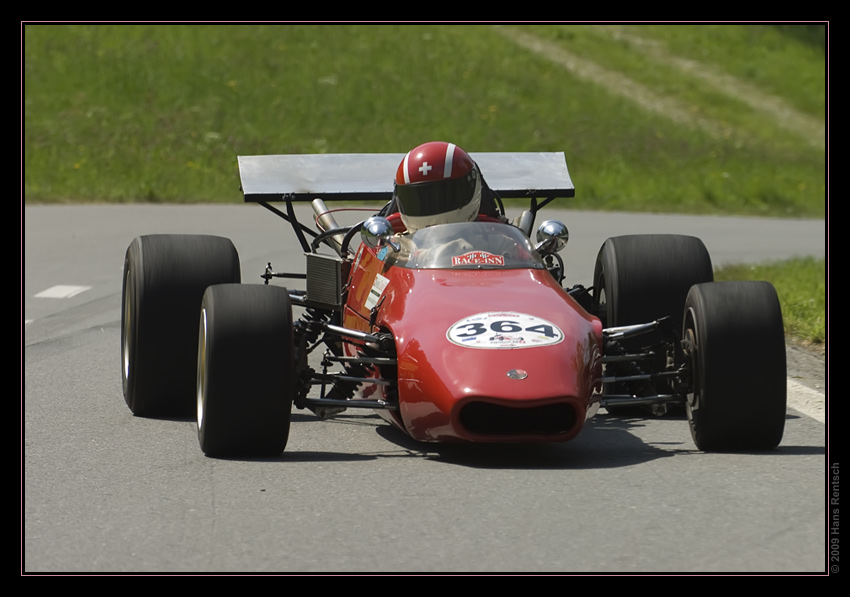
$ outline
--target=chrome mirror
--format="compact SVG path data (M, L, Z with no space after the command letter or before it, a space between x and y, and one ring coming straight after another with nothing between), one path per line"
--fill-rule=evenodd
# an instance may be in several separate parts
M569 237L569 233L567 227L561 222L557 220L547 220L538 227L536 238L537 244L535 248L540 254L553 254L561 251L567 244Z
M388 245L396 252L400 250L400 245L392 239L394 232L393 226L386 218L379 216L373 216L365 220L361 228L361 239L364 244L373 249Z

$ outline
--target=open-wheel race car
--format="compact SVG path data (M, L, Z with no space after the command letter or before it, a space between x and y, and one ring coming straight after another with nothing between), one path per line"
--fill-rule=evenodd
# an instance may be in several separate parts
M536 226L540 210L555 199L575 196L563 153L466 153L449 143L418 153L239 156L241 188L246 202L257 202L290 224L305 254L306 273L278 273L269 264L255 283L242 283L239 255L230 239L203 235L152 235L135 238L126 252L123 283L121 358L124 398L138 417L197 416L200 447L209 456L270 456L282 453L288 441L292 406L325 418L351 408L371 409L414 439L425 442L563 442L575 437L600 406L614 414L638 411L647 416L684 406L695 446L703 450L754 450L775 448L783 435L786 403L785 352L782 317L775 289L767 282L714 282L710 256L699 238L674 234L618 236L604 240L595 263L592 286L565 287L561 252L569 236L563 223L549 219ZM377 206L371 216L355 225L339 227L329 204ZM528 207L509 221L502 199L528 199ZM311 202L315 219L309 226L297 220L297 202ZM305 290L287 290L280 279L302 279ZM455 188L428 183L432 171ZM477 193L474 206L466 204L468 188Z

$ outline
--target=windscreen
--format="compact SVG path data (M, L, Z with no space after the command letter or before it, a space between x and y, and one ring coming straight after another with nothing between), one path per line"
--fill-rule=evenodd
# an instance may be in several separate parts
M508 224L485 222L469 222L437 225L421 229L410 235L400 235L395 238L402 249L395 251L389 247L383 247L378 256L391 265L415 269L545 269L542 260L524 234L517 228Z

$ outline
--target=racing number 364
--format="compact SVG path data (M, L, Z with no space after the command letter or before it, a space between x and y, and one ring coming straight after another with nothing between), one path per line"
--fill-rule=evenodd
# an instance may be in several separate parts
M476 314L460 320L450 327L447 336L450 341L461 346L472 348L497 348L504 349L537 347L561 342L564 338L564 334L557 326L546 320L527 314L512 312L490 312Z
M543 335L548 338L556 338L560 336L555 330L554 326L547 324L538 324L527 327L523 327L518 322L507 320L497 320L489 324L489 330L498 333L536 332ZM476 336L487 332L488 328L481 322L475 322L455 326L455 330L468 329L463 333L456 333L455 336L460 338Z

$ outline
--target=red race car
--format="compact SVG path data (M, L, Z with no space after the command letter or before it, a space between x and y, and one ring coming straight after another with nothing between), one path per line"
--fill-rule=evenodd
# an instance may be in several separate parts
M122 375L125 400L134 415L154 417L196 414L201 449L210 456L277 455L286 448L293 405L324 418L350 408L370 408L416 440L447 442L563 442L575 437L600 406L611 412L661 413L684 406L696 446L703 450L771 449L780 443L784 428L786 393L784 331L774 286L761 282L714 282L710 257L699 238L677 235L639 235L608 238L599 250L592 287L563 287L563 262L558 254L569 238L564 224L550 219L534 228L539 210L555 199L575 195L563 153L467 153L440 143L442 157L423 153L246 156L238 159L243 195L290 223L306 257L306 274L263 271L264 284L242 284L238 253L229 239L198 235L153 235L134 238L125 256L122 322ZM326 203L340 201L384 206L357 225L340 227ZM437 165L454 187L435 198L422 179ZM527 198L530 207L508 222L501 199ZM313 202L314 225L298 222L294 203ZM278 279L306 277L306 290L286 290Z

